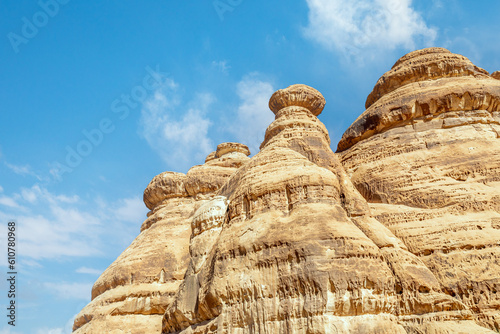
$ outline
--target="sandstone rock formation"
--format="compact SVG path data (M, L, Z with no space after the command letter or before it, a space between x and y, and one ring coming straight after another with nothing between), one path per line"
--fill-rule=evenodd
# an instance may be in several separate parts
M399 60L393 68L381 77L367 101L368 108L345 133L338 146L339 156L354 185L368 201L376 218L391 230L436 276L444 292L465 304L472 313L477 324L500 331L500 90L500 81L491 78L487 72L472 65L467 58L452 54L445 49L433 48L410 53Z
M331 149L328 131L318 118L326 104L323 96L313 88L303 85L294 85L273 94L268 105L276 117L268 127L259 152L250 159L247 146L236 143L224 143L208 156L204 165L192 167L186 174L166 172L155 177L144 191L144 203L151 209L138 237L100 277L92 289L92 302L75 318L74 333L450 333L492 333L500 330L500 251L500 82L465 58L438 47L413 52L403 57L380 79L367 100L367 109L345 133L335 154Z
M190 260L189 245L193 221L192 217L197 208L210 201L215 193L238 168L248 160L249 150L245 145L234 143L225 143L218 146L216 151L209 155L204 165L192 167L187 174L168 172L155 176L144 192L144 202L151 211L142 225L140 234L134 241L106 270L95 283L92 290L92 301L76 317L73 329L75 333L160 333L162 317L181 283Z

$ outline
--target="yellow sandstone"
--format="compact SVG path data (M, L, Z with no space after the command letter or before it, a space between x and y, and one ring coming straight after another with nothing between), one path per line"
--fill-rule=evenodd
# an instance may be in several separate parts
M144 193L144 202L150 211L138 237L99 278L92 289L92 300L76 317L73 333L235 333L239 334L262 333L494 333L500 331L500 86L498 71L491 75L464 58L439 47L411 52L398 60L392 69L381 77L366 102L366 111L346 130L335 154L331 149L328 131L318 118L325 106L325 100L319 91L304 85L294 85L273 94L268 105L276 117L268 127L259 152L251 158L247 146L237 143L222 143L206 159L205 164L192 167L186 174L165 172L153 178Z

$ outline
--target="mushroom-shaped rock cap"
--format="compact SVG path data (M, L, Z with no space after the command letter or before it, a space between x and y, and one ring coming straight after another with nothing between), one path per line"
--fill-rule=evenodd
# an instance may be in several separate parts
M238 143L229 142L217 145L217 150L209 154L204 165L193 166L187 174L172 172L164 172L154 177L144 191L143 200L147 207L152 210L159 205L166 199L193 196L214 192L218 190L234 172L238 168L249 160L250 151L246 145Z
M188 177L182 173L170 172L164 172L154 177L144 191L143 200L146 206L151 210L153 209L165 199L177 197L184 197L188 196L185 186Z
M401 87L410 83L428 80L433 80L448 77L458 77L467 76L484 77L488 76L488 72L483 69L476 66L467 58L461 55L452 53L448 50L443 48L433 47L411 52L400 58L394 65L391 70L385 73L377 82L373 90L367 98L365 105L367 109L383 96Z
M488 72L474 65L466 57L452 53L442 48L430 48L409 53L396 62L395 66L381 77L368 99L374 98L373 102L353 123L345 132L337 147L338 152L345 151L360 141L395 127L412 126L415 130L421 126L416 124L422 121L429 125L437 126L443 118L453 117L453 113L459 113L473 111L484 111L483 115L466 119L465 125L471 122L495 122L496 112L500 111L500 82L488 74ZM426 123L435 118L436 123ZM447 127L443 122L442 127Z
M318 116L322 111L326 103L322 94L315 89L309 86L301 84L296 84L290 86L285 89L281 89L275 92L271 97L269 103L269 107L275 114L280 110L286 107L293 106L303 107L309 110L313 115Z
M500 80L500 71L496 71L492 73L491 76L492 77L496 79Z
M249 148L245 145L240 143L232 142L225 142L227 143L222 143L217 146L217 149L215 153L215 157L218 158L222 157L223 155L236 152L244 154L245 156L249 156L250 152Z

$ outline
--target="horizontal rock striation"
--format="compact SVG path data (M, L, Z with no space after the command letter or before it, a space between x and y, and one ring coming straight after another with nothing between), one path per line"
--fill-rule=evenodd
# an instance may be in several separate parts
M374 88L367 98L365 106L367 109L383 96L401 87L411 83L422 82L429 80L435 80L441 78L451 78L469 76L483 78L488 76L488 72L474 65L464 56L452 53L446 49L434 47L412 52L400 58L394 65L391 70L386 73L379 79Z
M277 91L270 97L269 106L276 118L268 127L258 153L250 159L248 147L238 143L224 143L206 157L205 164L192 167L186 174L165 172L155 176L144 192L144 202L150 210L138 237L99 278L92 289L92 300L75 319L74 333L164 333L191 334L224 333L398 333L405 334L493 333L500 331L500 103L500 83L497 71L491 75L474 65L466 58L441 48L431 48L413 52L401 58L378 82L367 100L367 109L346 131L335 154L331 149L328 131L318 117L326 106L321 93L307 85L294 85Z
M401 85L379 97L347 130L338 146L339 156L354 185L369 203L375 217L397 236L433 273L442 287L442 291L460 301L472 311L474 322L496 331L500 331L500 230L496 223L500 218L500 81L491 78L463 57L432 48L411 53L399 60L393 69L382 76L378 83L388 81L395 69L412 77L400 79ZM438 75L430 77L422 74L420 62L423 56L429 63L445 71ZM459 67L455 59L462 59ZM475 69L466 71L457 69Z
M76 317L73 328L76 333L125 333L127 328L131 328L133 333L161 333L161 319L168 305L172 304L176 292L181 284L190 261L189 246L194 215L197 209L213 198L214 194L237 169L248 160L249 151L246 146L236 143L224 143L219 145L213 157L203 165L192 167L186 174L169 172L162 173L154 177L144 192L144 202L151 211L142 225L140 234L132 243L106 270L95 283L92 290L92 301ZM194 221L202 229L207 222Z
M294 85L273 95L269 105L276 115L276 120L268 127L260 152L233 174L217 194L228 201L227 213L222 224L211 230L211 237L193 229L190 248L192 260L174 302L167 310L163 319L163 333L355 333L372 332L405 333L427 326L429 333L466 327L477 332L489 332L472 321L472 312L459 300L443 292L439 280L416 255L408 251L404 243L372 216L368 203L355 188L329 145L328 131L316 116L324 106L324 100L320 93L309 87ZM199 246L208 244L210 239L216 241L208 248Z

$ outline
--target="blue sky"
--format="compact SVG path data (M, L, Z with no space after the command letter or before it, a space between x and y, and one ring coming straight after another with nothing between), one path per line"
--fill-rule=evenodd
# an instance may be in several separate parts
M190 166L203 163L205 158L220 142L235 141L247 144L254 155L273 116L267 107L268 98L276 90L299 82L321 90L328 104L320 117L329 130L334 151L343 132L364 109L364 102L376 81L403 53L429 46L440 46L464 55L489 72L500 70L500 1L383 1L297 0L279 1L245 0L195 1L149 1L5 0L0 3L0 248L6 249L7 220L15 219L18 225L18 315L16 328L8 326L5 315L1 315L0 334L15 333L58 334L71 332L72 318L90 299L90 289L97 277L134 239L147 212L142 200L142 192L154 176L166 170L186 172ZM1 279L2 306L6 303L7 282ZM7 271L5 254L0 256L3 274Z

